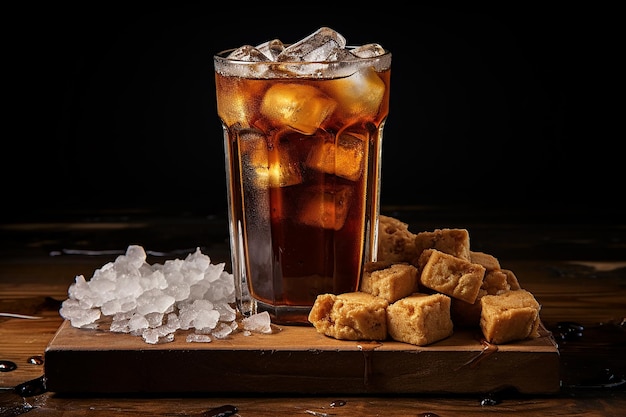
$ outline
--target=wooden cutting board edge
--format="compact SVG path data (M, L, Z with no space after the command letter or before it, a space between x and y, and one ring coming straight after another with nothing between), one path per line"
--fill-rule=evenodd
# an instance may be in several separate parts
M303 326L276 326L273 334L253 333L249 336L239 333L209 343L185 342L187 332L178 330L172 343L148 344L141 337L104 330L79 329L64 321L46 348L44 365L47 389L56 392L98 393L139 392L153 393L194 392L350 394L481 393L513 388L522 393L556 394L560 388L558 348L550 332L541 325L539 338L495 346L481 340L479 330L457 330L451 337L427 346L417 346L389 340L381 342L336 340L317 333L314 328Z

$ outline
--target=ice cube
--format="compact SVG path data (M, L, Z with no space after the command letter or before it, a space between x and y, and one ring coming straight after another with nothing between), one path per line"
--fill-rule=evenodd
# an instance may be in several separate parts
M174 297L158 289L152 289L146 291L139 296L137 300L137 312L143 315L154 312L165 312L172 306L175 301Z
M327 185L325 186L315 186L308 188L304 194L304 199L303 206L300 212L298 220L302 223L310 226L319 227L326 229L340 230L343 226L349 210L350 200L352 196L352 188L345 185L340 185L332 187Z
M218 264L212 264L208 265L204 272L204 280L209 283L216 281L223 277L224 268L226 263L220 263Z
M328 95L332 96L337 102L337 106L336 111L344 118L358 117L362 119L365 118L374 118L378 113L385 91L385 84L373 68L365 68L352 74L348 77L335 79L328 82L324 83L324 88Z
M112 332L125 333L129 333L129 328L128 324L129 322L129 318L119 318L118 315L115 315L112 320L109 330Z
M190 285L186 283L180 282L182 283L171 283L165 291L165 293L173 297L175 301L180 301L184 300L188 298L190 294Z
M162 270L165 277L166 282L167 280L167 285L177 284L182 282L185 280L185 276L182 271L178 270L179 269L171 270L173 269L168 270L167 268L163 268Z
M293 61L317 62L327 60L336 50L344 48L346 44L346 40L342 35L330 28L326 27L321 27L316 31L287 47L277 57L277 61Z
M248 331L262 333L272 333L271 325L271 321L268 311L263 312L254 314L246 318L242 319L243 328Z
M202 299L209 289L208 284L204 282L200 282L190 286L190 291L189 296L189 300Z
M225 307L229 303L235 302L235 287L233 278L232 274L224 270L220 275L219 286L222 292L222 297L220 298L221 302L225 303Z
M137 279L143 291L154 289L165 289L168 284L164 274L161 270L156 270Z
M215 304L215 310L219 312L220 314L220 321L225 322L231 322L235 320L236 318L236 310L228 304L226 303L218 303L220 304Z
M148 321L144 315L140 314L134 314L130 319L128 325L129 327L129 331L132 332L143 329L147 329L149 326Z
M196 300L192 302L188 307L197 312L204 311L213 310L214 307L213 303L208 300Z
M212 340L210 336L210 335L203 334L199 334L191 333L193 334L188 334L186 338L186 342L187 342L210 343Z
M164 326L168 328L170 332L174 332L174 331L179 329L180 327L180 321L178 315L173 313L169 313L166 317L167 317L167 320Z
M215 81L216 83L216 89L221 92L217 97L217 112L225 126L231 127L237 124L241 128L249 127L248 121L253 119L252 116L256 110L253 101L248 98L262 94L258 91L262 86L258 83L251 83L236 77L217 77ZM244 76L249 74L242 74Z
M107 293L113 293L116 288L116 282L112 280L106 279L91 279L89 282L89 287L93 294L99 294L103 300L108 300L111 295Z
M160 270L166 277L169 281L177 278L169 278L172 274L181 273L181 270L184 264L184 261L180 259L175 259L171 260L167 260L161 267L157 266L156 265L155 269Z
M214 303L226 303L231 301L234 287L234 284L231 283L232 280L227 281L217 281L212 284L210 290L205 293L205 299L206 299Z
M380 45L376 43L371 43L356 47L350 50L353 55L360 58L370 58L380 56L385 54L386 50Z
M300 158L297 158L295 146L291 141L277 139L274 144L273 149L269 154L268 178L270 187L284 187L298 184L303 181L302 175Z
M116 282L115 293L114 295L116 299L119 299L127 297L136 297L140 295L143 291L143 289L138 278L136 276L122 275L117 278Z
M128 312L136 308L137 303L136 298L136 296L132 295L130 296L120 298L120 311L121 313Z
M190 329L193 325L193 321L195 318L197 314L198 313L190 308L182 308L179 312L180 328L184 330L186 330Z
M163 322L164 314L162 313L150 313L145 315L149 327L154 328L161 326Z
M59 311L60 315L65 319L70 321L73 327L86 327L92 324L101 317L101 313L100 309L94 308L84 308L80 306L80 301L71 299L68 299L63 302Z
M160 342L165 342L160 340L160 334L157 330L153 329L146 329L145 331L141 332L141 335L145 342L151 344L156 344Z
M218 325L211 331L211 335L216 338L219 339L224 339L233 333L233 328L227 324L225 323L218 323Z
M86 296L89 296L91 292L89 285L85 279L84 275L76 275L75 278L75 283L71 284L68 290L68 298L79 300Z
M224 270L225 263L213 265L208 257L198 250L183 260L178 259L152 266L144 262L143 248L130 246L126 254L97 270L88 282L83 275L77 276L68 291L69 298L63 302L59 312L63 318L69 320L74 327L97 328L102 315L112 316L109 331L129 333L136 336L142 336L147 343L166 343L174 340L174 332L178 329L188 329L192 324L200 327L202 331L210 332L219 321L235 320L236 312L228 303L234 303L234 281L231 274ZM194 289L192 298L190 283Z
M356 181L361 177L367 155L367 151L368 137L359 134L344 132L338 136L337 143L326 140L322 140L312 147L306 162L307 166L316 170L341 177L352 181Z
M138 269L145 263L147 256L145 251L143 247L138 245L128 245L125 255L125 260L133 267Z
M236 49L229 54L227 58L234 60L244 61L251 62L263 62L268 61L271 59L256 47L249 45L245 45Z
M239 138L242 167L245 176L254 177L254 183L257 188L277 187L283 187L298 184L302 182L302 177L300 165L297 159L291 156L289 143L280 144L276 145L274 151L277 155L272 157L270 162L270 154L265 136L258 132L253 130L246 130L239 133Z
M120 300L116 299L111 300L107 301L102 305L101 310L102 314L107 315L105 316L114 315L118 313L122 311L120 310L122 309Z
M117 313L113 316L113 320L116 321L121 321L125 320L127 321L133 316L134 312L128 311L126 312L121 312Z
M214 329L217 324L219 320L219 313L215 310L199 310L193 322L193 326L197 329L201 330L204 329Z
M277 61L277 57L282 53L285 48L284 44L278 39L274 39L269 41L256 46L256 48L271 60L273 61Z
M117 276L125 275L136 276L140 276L141 274L139 270L140 266L137 266L137 258L125 255L121 255L116 258L113 264L113 269Z
M260 111L276 126L288 126L297 131L307 135L313 134L327 117L334 111L337 103L316 88L308 85L293 83L278 83L269 88L262 100Z
M116 268L116 264L112 262L105 264L102 268L95 270L93 275L90 280L91 281L101 279L116 280L120 272Z
M204 271L206 269L211 265L211 261L210 257L202 253L199 247L197 247L195 252L188 254L185 260L184 265L186 270L196 269L200 271Z

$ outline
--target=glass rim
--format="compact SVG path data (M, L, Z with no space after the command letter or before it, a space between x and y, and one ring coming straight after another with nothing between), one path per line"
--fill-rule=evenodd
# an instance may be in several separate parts
M303 65L314 64L318 65L322 64L329 65L327 64L333 65L339 63L355 63L381 60L391 58L391 51L383 47L385 53L375 56L362 58L355 56L349 59L333 60L303 61L295 61L291 60L283 61L247 61L238 59L228 58L227 55L239 48L229 48L213 54L213 60L240 65L274 65L278 64L285 65ZM354 49L359 46L345 46L345 49ZM285 46L289 46L287 43Z

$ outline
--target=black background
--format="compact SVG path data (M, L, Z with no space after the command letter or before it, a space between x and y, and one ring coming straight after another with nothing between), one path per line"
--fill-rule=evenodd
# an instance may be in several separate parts
M5 120L2 157L5 219L45 216L49 213L146 208L175 213L221 214L226 208L222 131L216 114L212 54L223 49L279 38L288 44L328 25L343 34L350 44L378 42L393 52L390 116L384 132L382 206L458 204L459 210L479 210L483 207L509 209L549 207L567 214L569 209L596 219L625 213L620 204L625 175L621 157L623 99L613 78L624 47L614 47L619 27L612 23L617 12L611 9L541 8L408 8L381 3L379 8L362 5L322 11L319 5L288 7L277 4L253 8L226 3L222 12L208 4L167 6L84 2L83 6L33 6L5 14Z

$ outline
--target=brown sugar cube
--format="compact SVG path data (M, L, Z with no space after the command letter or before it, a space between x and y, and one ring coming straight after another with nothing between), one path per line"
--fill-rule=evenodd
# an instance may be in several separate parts
M378 244L377 257L378 261L403 262L411 262L417 255L415 244L415 235L408 230L408 224L390 216L379 215Z
M470 262L437 250L425 250L417 263L420 265L420 283L426 287L458 299L471 303L475 302L482 284L485 273L485 269L481 264L475 264Z
M446 228L444 229L436 229L431 232L422 232L415 234L415 245L418 257L422 251L428 249L435 249L465 260L470 261L470 247L469 232L465 229L454 229Z
M507 278L507 274L501 270L491 270L487 269L485 273L481 287L483 289L490 295L495 295L501 292L510 290L511 288Z
M482 284L475 302L471 303L453 298L451 304L451 314L454 326L467 327L479 326L480 322L480 318L482 310L480 300L484 295L495 295L510 290L506 274L500 270L487 270L483 279Z
M418 268L420 272L423 270L431 255L435 250L433 249L424 249L426 250L422 251L419 257L414 263Z
M486 340L491 343L502 344L514 341L538 337L539 317L540 306L532 294L525 290L521 289L506 292L496 295L486 295L481 298L481 313L480 326Z
M506 274L507 279L507 283L509 284L511 290L516 290L521 289L521 287L517 278L513 271L506 269L502 269L502 272Z
M394 340L420 346L427 345L448 337L453 334L453 324L450 314L450 297L443 294L430 294L415 293L390 304L387 310L387 325L389 334Z
M409 264L397 263L392 264L385 268L371 271L366 267L360 285L360 290L367 293L386 299L390 303L394 302L417 291L418 289L418 271L416 267Z
M382 298L363 292L352 292L338 295L330 294L322 294L317 297L308 317L309 322L316 328L317 332L336 339L353 340L383 340L387 338L386 310L388 302Z
M477 263L482 265L488 270L497 270L501 269L500 263L499 263L498 259L491 255L483 252L470 251L470 261L473 263Z

